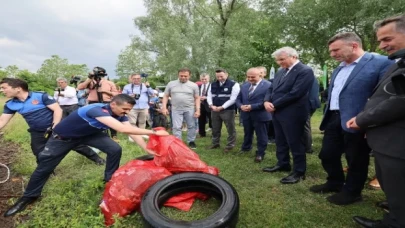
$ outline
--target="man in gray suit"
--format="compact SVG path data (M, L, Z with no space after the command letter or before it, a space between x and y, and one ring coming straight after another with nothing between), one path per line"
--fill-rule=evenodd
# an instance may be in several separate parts
M389 209L389 213L384 216L383 220L373 220L356 216L353 218L356 222L364 227L405 227L405 142L404 138L405 132L405 98L402 94L398 94L393 85L392 77L399 74L402 79L405 72L405 58L402 58L392 65L378 85L376 86L363 111L346 123L346 126L351 129L362 129L366 131L367 141L370 147L374 150L376 174L382 188L387 198ZM379 47L390 55L400 50L405 50L405 15L392 17L376 23L376 28L377 38L380 43Z

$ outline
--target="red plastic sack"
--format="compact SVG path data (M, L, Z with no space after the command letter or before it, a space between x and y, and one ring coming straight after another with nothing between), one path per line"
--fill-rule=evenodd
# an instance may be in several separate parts
M122 217L129 214L135 210L139 209L140 203L143 195L147 190L150 187L158 181L168 176L172 175L168 170L163 167L157 167L153 161L145 161L133 160L120 168L114 173L111 180L107 184L103 196L103 200L100 206L105 218L105 224L108 226L114 223L113 215L117 214Z
M154 161L157 166L165 167L167 169L171 172L175 173L188 171L191 172L208 172L208 167L206 163L200 160L199 156L187 146L179 139L171 135L162 137L154 135L150 135L148 145L147 143L147 148L152 150L156 152L159 156L155 156Z
M206 200L209 198L208 196L202 193L196 192L186 192L188 193L184 193L171 197L166 203L165 201L164 206L173 207L183 211L189 211L191 208L195 200L195 199Z

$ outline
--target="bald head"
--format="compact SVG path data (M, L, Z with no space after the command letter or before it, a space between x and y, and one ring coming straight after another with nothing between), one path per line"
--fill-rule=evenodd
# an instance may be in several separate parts
M252 68L248 69L248 70L246 74L247 78L247 82L248 81L253 84L257 84L260 80L261 79L260 74L260 70L257 68Z

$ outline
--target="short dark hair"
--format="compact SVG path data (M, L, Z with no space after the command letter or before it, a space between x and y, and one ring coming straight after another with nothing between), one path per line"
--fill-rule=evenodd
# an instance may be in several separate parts
M356 33L352 32L343 32L335 35L331 38L329 39L328 44L329 45L333 43L338 40L342 40L346 42L355 42L359 44L359 47L363 48L362 47L362 42L360 38Z
M130 105L135 105L136 103L134 98L126 94L119 94L115 96L114 96L111 101L111 102L115 102L118 105L123 105L125 103L132 104Z
M388 25L386 24L395 23L396 27L396 31L403 33L405 33L405 14L401 14L403 15L396 16L392 16L379 21L376 21L374 25L374 28L376 31L382 27Z
M190 76L191 74L191 70L188 68L182 68L178 70L178 73L183 72L188 72Z
M7 84L13 88L17 88L19 87L24 91L28 91L29 88L27 82L21 79L15 78L3 78L0 82L0 84L6 83Z
M222 73L220 72L227 73L227 71L226 70L222 68L219 68L214 71L217 73Z

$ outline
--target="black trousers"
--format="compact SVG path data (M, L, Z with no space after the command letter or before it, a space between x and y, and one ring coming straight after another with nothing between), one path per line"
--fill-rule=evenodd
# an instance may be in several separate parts
M110 131L109 129L111 137L117 136L117 131L113 129L110 128ZM88 101L88 104L100 103L99 102L95 101ZM111 102L104 102L102 103L108 104Z
M267 126L268 140L274 140L275 138L275 134L273 122L271 119L270 122L269 120Z
M360 195L367 178L369 161L369 154L371 150L368 146L364 132L356 133L350 133L343 130L341 124L340 114L337 112L333 112L329 111L331 116L329 121L326 126L322 143L322 147L319 155L323 168L328 173L327 184L334 187L343 187L343 190L354 195ZM349 169L346 178L344 174L341 159L343 153L345 154Z
M301 140L304 130L304 126L306 121L306 117L302 116L298 116L294 118L289 119L277 118L277 115L273 115L273 122L274 126L276 143L276 155L278 160L277 165L284 167L290 166L290 156L289 151L291 150L293 161L293 171L297 173L305 174L306 170L306 155L304 145Z
M375 166L377 178L386 196L388 202L389 208L389 214L386 214L383 219L383 223L392 227L405 227L405 160L403 159L391 157L380 153L376 151L373 152L375 159Z
M209 112L205 109L204 105L201 105L200 111L200 115L198 119L199 131L199 135L205 137L206 135L206 131L205 126L206 128L207 118L208 120L209 128L212 128L211 112Z
M38 156L41 151L43 151L48 140L44 136L45 132L40 132L32 131L30 132L31 142L31 148L33 153L36 158L37 165L39 163L38 160ZM81 145L76 146L73 150L82 155L93 161L97 158L99 157L97 153L95 153L92 149L87 146Z
M85 145L97 148L107 154L105 174L104 175L104 180L109 181L114 173L118 168L122 152L122 148L105 133L103 132L76 139L62 139L52 136L45 145L46 149L39 153L38 158L39 164L31 176L26 189L24 193L24 197L40 197L43 188L50 175L66 155L74 148L80 145Z

